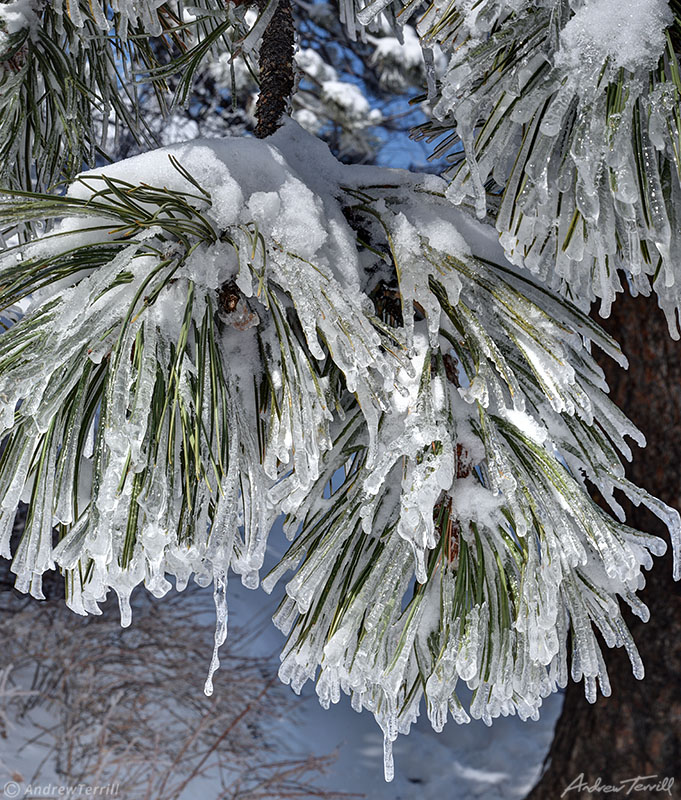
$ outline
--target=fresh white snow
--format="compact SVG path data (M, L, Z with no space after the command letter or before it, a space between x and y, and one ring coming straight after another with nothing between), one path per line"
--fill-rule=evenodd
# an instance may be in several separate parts
M562 30L560 46L555 63L578 72L589 70L595 65L601 66L606 58L615 66L633 70L641 66L653 68L666 45L665 29L673 22L673 15L667 0L589 0L580 7Z

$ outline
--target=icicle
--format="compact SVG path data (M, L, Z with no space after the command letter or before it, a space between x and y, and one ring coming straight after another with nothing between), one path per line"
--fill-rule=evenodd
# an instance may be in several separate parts
M426 74L428 98L428 103L432 106L436 103L437 80L434 60L433 49L434 48L422 45L422 52L425 66Z
M362 25L367 25L374 21L377 16L388 6L391 0L372 0L369 4L360 10L357 14L357 18Z
M394 778L394 764L392 739L385 732L383 740L384 772L384 778L386 782L391 782Z
M227 634L227 628L228 614L226 594L227 584L227 570L225 569L217 570L214 579L214 600L216 612L216 624L214 642L214 647L209 672L204 687L204 692L207 697L213 695L213 677L220 665L218 653L220 648L226 640Z
M118 593L118 597L121 627L126 628L130 626L132 619L132 611L130 603L130 596L127 592L119 590Z

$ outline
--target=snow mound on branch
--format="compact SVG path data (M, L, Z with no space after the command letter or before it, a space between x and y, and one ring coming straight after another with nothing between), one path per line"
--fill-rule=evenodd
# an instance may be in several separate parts
M13 2L0 4L0 30L9 35L16 33L28 27L33 34L37 31L38 21L32 0L14 0Z
M641 67L652 68L657 62L666 44L665 30L673 21L673 14L666 0L591 0L578 9L561 32L561 46L554 63L567 68L580 68L584 62L602 65L607 58L616 66L632 70Z
M94 185L90 178L103 174L110 178L196 194L196 187L178 172L171 159L178 161L210 196L210 217L220 231L232 226L253 221L284 248L340 272L343 279L354 285L358 285L358 269L355 245L340 222L340 208L332 196L339 179L338 165L325 143L305 136L304 153L300 146L300 128L289 123L286 133L280 132L265 143L249 138L229 138L214 140L200 140L173 145L133 157L123 162L83 173L69 191L71 197L86 199L91 196Z

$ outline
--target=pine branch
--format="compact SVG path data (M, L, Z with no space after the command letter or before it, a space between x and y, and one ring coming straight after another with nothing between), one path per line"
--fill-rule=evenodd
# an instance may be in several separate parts
M479 40L451 60L439 104L444 127L454 118L467 158L449 189L441 179L339 165L316 139L283 116L293 85L293 25L290 0L259 0L260 17L238 44L243 55L259 52L261 79L256 137L186 144L86 175L63 198L9 190L0 207L0 225L8 235L54 224L40 240L14 243L0 256L0 312L22 315L0 339L0 497L0 555L11 558L17 588L41 598L41 575L60 565L69 606L79 613L96 613L110 588L118 593L123 625L130 624L132 590L141 583L158 596L190 580L214 584L218 620L207 694L226 632L226 588L230 570L255 589L273 521L284 513L292 547L264 582L268 590L289 570L295 570L274 622L289 634L279 676L297 689L318 674L317 693L327 706L344 691L375 714L386 736L386 776L391 776L390 743L413 723L424 695L433 727L469 718L455 694L459 679L475 691L469 713L488 722L501 714L536 715L543 697L567 681L567 641L573 637L572 678L584 680L588 699L611 690L596 630L608 647L625 647L638 678L644 668L617 606L620 598L644 619L649 612L633 592L665 541L627 527L614 490L650 507L670 528L677 578L681 577L681 521L677 513L626 480L622 461L642 435L608 399L603 373L584 344L586 340L622 360L618 347L572 304L470 254L450 200L473 197L483 212L488 169L518 213L518 244L533 236L524 262L541 273L555 245L535 235L531 206L558 182L540 170L564 123L586 96L584 86L559 83L540 49L551 31L548 7L513 14L513 42L482 20ZM586 128L570 146L565 175L580 174L560 189L565 259L576 261L610 227L609 254L644 246L652 235L671 252L658 163L672 164L664 120L675 123L680 82L675 54L662 61L656 93L631 99L642 164L608 163L618 178L616 193L585 169L595 163ZM221 15L167 71L179 77L177 98L186 98L204 56L232 33ZM596 72L588 91L603 102L599 121L624 114L629 82ZM605 200L641 205L643 216L621 231ZM449 18L433 11L425 23L435 41L461 22L454 2ZM587 300L595 276L556 271ZM18 544L11 538L16 507L30 495L27 522ZM607 515L589 497L588 484L596 486L618 518ZM523 147L514 185L506 147ZM546 83L536 95L525 55ZM615 290L606 273L598 276L604 299ZM664 118L649 97L673 102ZM391 10L379 0L363 16ZM458 105L463 85L475 107ZM35 142L46 120L36 113ZM12 49L9 73L22 66ZM9 125L0 142L14 143Z

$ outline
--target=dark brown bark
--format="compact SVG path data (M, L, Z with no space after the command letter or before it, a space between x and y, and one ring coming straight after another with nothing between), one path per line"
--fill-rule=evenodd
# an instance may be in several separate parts
M290 0L279 0L277 8L265 31L261 42L259 62L260 74L260 93L256 107L257 124L255 130L256 137L265 138L272 134L279 126L281 117L285 110L294 85L293 59L294 51L294 26ZM262 9L266 4L261 0L259 5Z
M651 620L645 624L630 614L625 615L644 662L647 676L641 681L634 680L629 662L622 649L605 653L612 684L612 697L599 699L593 707L585 701L582 684L570 683L549 754L548 769L527 800L556 800L579 775L592 787L600 777L601 783L620 787L620 781L651 774L676 778L670 796L681 797L681 592L673 580L670 551L647 575L647 585L641 596L651 610ZM649 444L644 450L637 450L627 473L632 480L677 509L681 506L681 344L670 339L662 312L651 298L631 298L627 293L616 300L611 318L600 322L619 341L631 364L627 372L602 359L613 399L643 431ZM629 525L667 537L665 528L648 511L628 508ZM631 792L633 797L669 797L669 792ZM580 792L570 791L564 797L579 796ZM626 795L628 785L617 794Z

